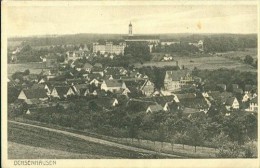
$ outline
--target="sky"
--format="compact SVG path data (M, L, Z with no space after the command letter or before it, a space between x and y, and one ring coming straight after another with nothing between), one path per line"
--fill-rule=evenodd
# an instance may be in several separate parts
M85 5L83 6L10 6L7 10L7 18L8 22L7 27L7 32L9 37L18 36L44 35L51 34L66 34L89 33L116 34L127 34L129 22L131 22L133 26L133 34L152 34L175 33L253 33L257 33L257 5L211 5L160 5L148 6L143 5L129 6L122 5L116 6L108 5L104 6L91 6Z

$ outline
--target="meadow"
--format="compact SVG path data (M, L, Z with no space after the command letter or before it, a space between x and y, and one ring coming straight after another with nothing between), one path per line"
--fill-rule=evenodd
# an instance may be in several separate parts
M168 53L169 55L173 57L173 61L162 61L163 57L164 57L165 53L152 53L152 59L150 62L146 62L142 64L138 63L136 65L137 67L146 66L154 66L158 67L169 66L174 66L176 65L176 61L178 61L178 65L182 68L183 66L191 70L195 68L213 70L222 68L231 69L242 71L247 71L254 72L258 71L253 67L249 65L244 63L244 59L246 55L252 56L256 61L257 57L257 48L246 48L245 50L233 51L212 54L202 53L192 54L188 56L182 55L179 53Z
M22 72L28 69L30 70L30 73L35 74L39 74L44 68L43 64L40 62L31 62L31 63L15 64L8 64L7 67L8 76L10 76L14 73L18 71Z
M111 157L100 155L86 154L69 152L61 150L57 150L39 147L32 146L28 145L21 144L13 142L8 142L8 153L9 159L96 159L109 158L114 159L116 158L111 156Z
M251 66L238 61L222 57L218 56L213 56L209 57L176 57L172 58L175 60L166 62L161 61L155 62L146 62L142 64L140 63L136 63L135 65L136 67L149 66L163 67L166 66L174 66L176 65L176 61L178 61L178 65L182 68L184 65L184 68L189 68L187 69L193 70L195 67L199 69L206 70L204 69L213 70L222 68L231 69L242 71L245 71L256 72L257 70Z
M78 138L56 133L36 128L26 127L9 123L8 126L8 154L9 159L51 159L49 158L56 159L71 158L69 159L78 158L83 158L87 159L94 158L96 159L101 158L143 158L144 154L137 152L117 148L90 142L87 142L83 140Z
M21 40L15 40L17 41L11 40L7 40L7 44L9 49L14 50L15 50L15 48L20 46L21 45L23 41Z
M168 142L163 142L147 140L143 139L127 138L121 138L103 135L95 133L89 130L79 131L81 130L71 129L66 127L62 127L57 125L49 124L23 119L20 118L18 121L23 121L23 122L46 127L53 128L60 130L64 130L68 132L76 133L80 135L84 135L101 139L126 145L140 148L149 150L154 151L159 154L162 152L165 153L175 155L186 158L213 158L217 157L215 155L217 151L213 148L206 147L202 146L197 146L196 153L194 146L178 144L172 144ZM150 155L144 154L141 155L137 158L144 157L148 158L155 157ZM156 159L160 157L160 155L156 155ZM70 156L74 157L74 154ZM168 158L164 156L163 158Z
M246 51L233 51L221 53L216 53L217 55L222 56L226 58L233 59L238 59L242 60L244 59L246 55L250 55L251 56L255 59L257 58L257 48L248 48L246 49L244 50Z

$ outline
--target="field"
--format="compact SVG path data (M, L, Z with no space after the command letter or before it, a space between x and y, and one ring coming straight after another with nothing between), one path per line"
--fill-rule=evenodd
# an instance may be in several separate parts
M84 135L93 137L109 141L127 145L127 146L131 146L145 149L149 150L154 151L157 153L161 152L178 156L186 158L215 158L216 149L205 147L197 147L197 151L195 153L194 148L194 146L178 144L172 144L168 142L164 142L162 143L157 141L153 141L141 139L121 138L112 137L94 133L90 131L84 130L86 131L81 131L73 129L62 127L55 125L51 124L51 125L39 122L32 121L28 120L20 119L18 120L23 122L46 127L50 128L54 128L60 130L64 130L68 132L76 133L80 135ZM156 157L159 158L158 154Z
M213 70L223 68L232 69L242 71L247 71L256 72L257 70L251 66L237 61L222 57L218 56L213 56L209 57L197 57L193 58L189 57L174 57L174 61L166 62L146 62L142 64L138 63L137 63L134 65L138 67L147 66L154 66L158 67L169 66L174 66L176 65L176 61L178 61L178 65L182 68L182 66L191 70L195 68L196 67L199 69L204 69Z
M217 55L223 56L223 57L231 59L237 59L238 61L238 58L242 60L244 59L246 55L250 55L251 56L255 59L257 58L257 48L247 48L249 49L245 49L245 51L233 51L222 53L217 53Z
M180 53L176 52L169 53L165 53L161 52L163 53L151 53L152 57L151 61L154 62L162 61L163 57L167 54L168 56L172 56L175 59L180 58L184 58L184 57L188 58L192 58L207 57L211 57L211 55L207 53L191 53L188 55L184 55Z
M124 139L115 139L117 143L118 142L119 142L123 144L128 144L133 146L140 147L146 149L154 150L154 151L167 153L185 157L186 158L215 158L216 151L214 148L202 147L196 147L196 153L194 146L178 144L172 144L168 142L162 142L138 139L122 138Z
M94 143L84 141L78 138L52 132L35 128L26 127L9 123L8 126L8 158L11 159L40 159L47 159L54 158L58 159L67 158L73 159L74 158L86 158L84 159L93 158L129 158L141 158L144 156L142 153L116 148Z
M244 63L243 61L246 55L250 55L251 56L256 60L257 56L257 48L248 48L243 51L233 51L220 53L216 53L215 55L204 54L200 53L194 55L188 56L181 56L180 54L176 53L168 53L169 55L173 57L173 61L161 61L163 57L166 54L162 53L153 53L151 62L147 62L142 64L139 63L135 64L137 67L146 66L155 66L159 67L168 66L174 66L176 65L176 61L178 61L178 65L182 68L182 66L192 70L195 66L199 69L206 69L211 70L223 68L232 69L242 71L247 71L256 72L257 70L251 66Z
M19 46L21 45L22 41L23 40L12 41L14 40L8 40L7 43L9 49L14 49Z
M30 62L32 63L16 64L8 64L7 68L8 76L10 76L14 73L18 71L22 72L28 69L30 70L30 73L35 74L39 74L42 70L44 68L42 63L40 62Z
M56 150L39 147L30 146L12 142L8 142L8 155L10 159L33 159L37 158L50 159L95 159L110 158L112 159L116 157L108 157L100 155L83 154L79 153L68 152L60 150Z

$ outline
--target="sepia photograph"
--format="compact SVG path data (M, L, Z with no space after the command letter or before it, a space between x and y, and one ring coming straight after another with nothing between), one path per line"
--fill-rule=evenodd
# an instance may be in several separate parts
M246 159L249 167L255 168L259 166L258 159L258 34L259 9L257 1L242 1L226 3L222 0L216 3L196 1L200 3L185 3L181 1L151 1L69 2L35 2L17 2L3 2L4 14L3 28L4 36L1 54L2 98L2 127L5 147L3 155L10 166L19 167L45 167L74 167L73 164L61 165L63 160L71 161L76 164L78 160L99 162L108 159L112 162L102 167L111 167L114 159L121 161L129 160L119 167L127 166L128 162L140 162L159 161L169 161L173 163L186 162L191 159L200 162L210 160L212 164L223 158L231 164Z

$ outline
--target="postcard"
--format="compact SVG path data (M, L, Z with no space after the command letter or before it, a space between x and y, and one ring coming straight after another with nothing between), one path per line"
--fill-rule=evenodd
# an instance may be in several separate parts
M159 168L163 167L200 168L259 167L259 154L258 95L258 59L259 1L211 1L206 1L2 1L1 77L2 150L2 164L3 168L20 167L43 167L70 168L95 167Z

